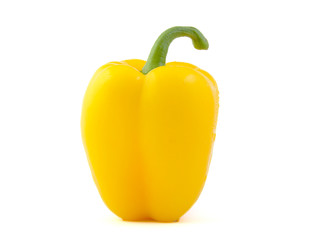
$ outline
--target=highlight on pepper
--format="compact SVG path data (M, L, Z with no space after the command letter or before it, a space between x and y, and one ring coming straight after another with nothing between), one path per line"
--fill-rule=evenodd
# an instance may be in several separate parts
M216 128L219 103L219 94L217 84L210 74L189 63L179 62L166 63L166 57L169 46L173 40L179 37L188 37L192 39L193 46L197 49L204 50L208 49L208 41L198 29L191 27L173 27L163 32L156 41L146 61L135 59L107 63L98 69L91 80L86 91L83 102L81 118L81 128L83 144L86 152L92 175L101 197L108 208L115 214L124 220L131 221L153 221L168 222L179 221L180 217L188 211L197 200L204 186L212 154L213 145L216 135Z

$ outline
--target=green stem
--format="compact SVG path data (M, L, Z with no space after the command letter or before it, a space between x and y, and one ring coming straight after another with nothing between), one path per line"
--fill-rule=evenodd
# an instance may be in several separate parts
M167 56L169 46L174 39L181 37L188 37L192 39L194 47L200 50L204 50L208 49L209 45L207 40L199 30L195 28L191 27L182 27L178 26L174 27L168 29L161 34L156 41L152 48L147 61L145 65L142 70L142 74L146 74L151 71L151 70L160 66L164 66L166 62L166 54Z

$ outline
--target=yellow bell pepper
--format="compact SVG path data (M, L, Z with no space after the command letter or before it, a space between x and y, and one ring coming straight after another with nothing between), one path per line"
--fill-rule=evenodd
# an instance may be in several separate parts
M162 33L154 45L147 61L139 60L129 60L118 62L111 62L98 69L88 86L83 103L81 121L82 138L94 181L103 200L110 210L122 219L131 221L152 220L166 222L178 221L181 216L194 204L203 188L211 158L213 143L215 139L217 118L219 104L218 89L215 81L210 74L188 63L177 62L165 63L169 45L175 38L185 36L190 37L196 49L208 49L208 43L206 39L197 29L190 27L173 27Z

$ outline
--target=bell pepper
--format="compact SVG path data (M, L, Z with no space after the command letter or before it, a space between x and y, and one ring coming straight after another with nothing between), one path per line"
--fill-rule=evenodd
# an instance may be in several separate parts
M191 38L195 49L208 49L208 42L201 32L192 27L173 27L162 33L156 41L146 62L142 60L135 59L108 63L97 70L90 82L86 91L83 102L81 120L81 128L83 143L87 156L94 181L104 202L111 211L124 220L133 221L153 220L163 222L177 221L197 201L205 182L211 158L213 145L216 134L216 127L219 104L219 96L217 84L210 74L191 64L180 62L166 63L166 57L170 43L176 38L185 36Z

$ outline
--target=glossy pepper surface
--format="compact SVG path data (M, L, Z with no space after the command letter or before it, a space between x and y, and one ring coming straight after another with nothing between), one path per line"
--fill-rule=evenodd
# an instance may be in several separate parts
M82 138L92 174L96 185L103 200L111 211L124 220L136 221L145 220L152 220L166 222L177 221L196 201L203 188L211 158L213 145L216 134L216 127L219 102L218 88L215 81L210 74L188 63L177 62L165 63L169 45L175 38L186 36L191 38L196 49L208 49L208 42L197 29L190 27L173 27L162 33L154 45L147 61L139 60L129 60L108 63L97 70L89 84L83 102L81 121Z

